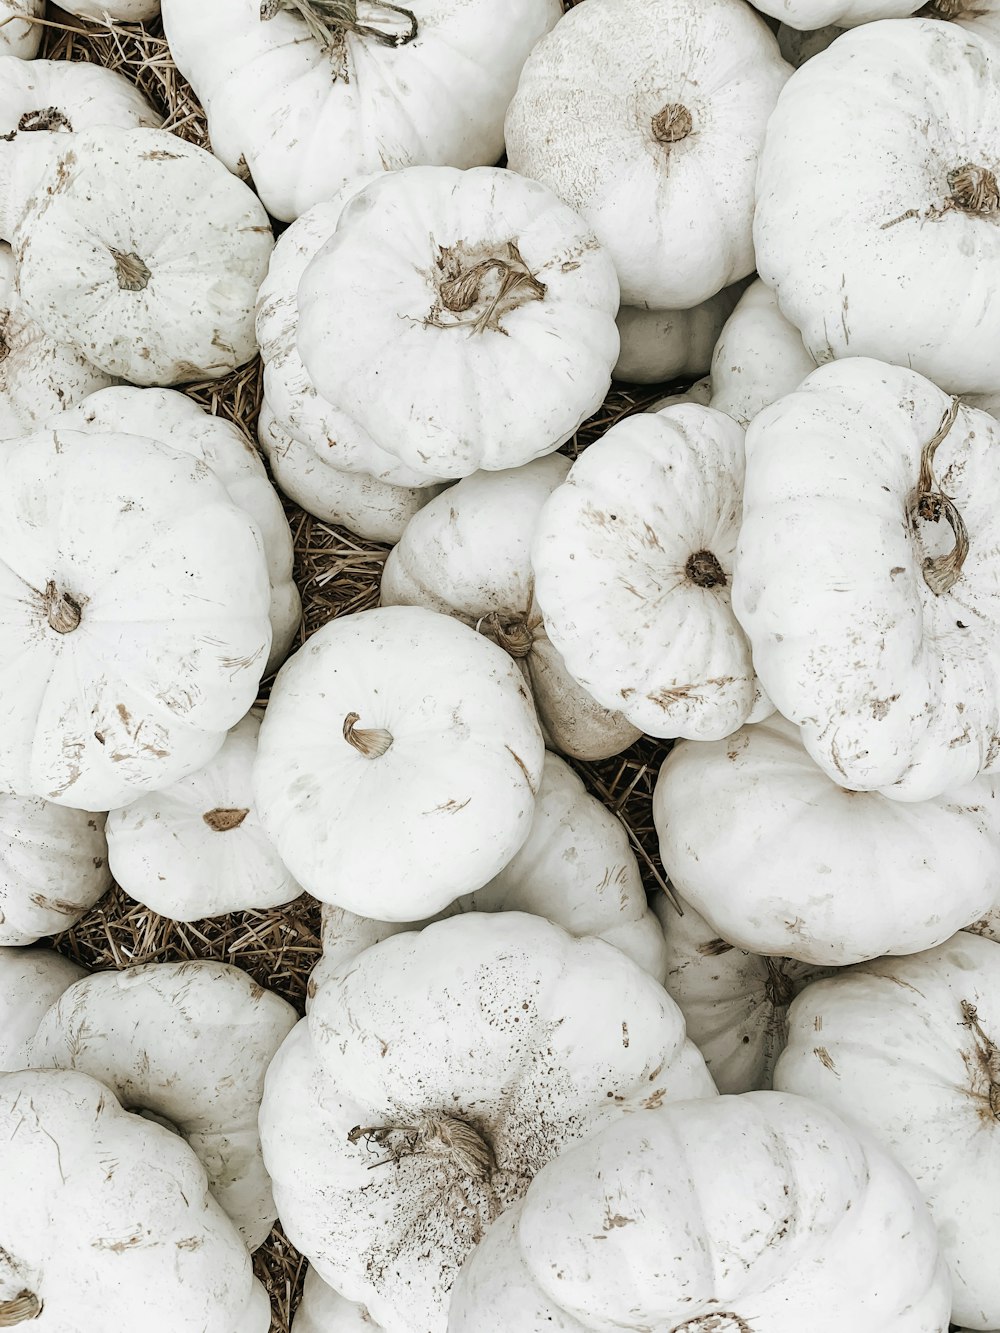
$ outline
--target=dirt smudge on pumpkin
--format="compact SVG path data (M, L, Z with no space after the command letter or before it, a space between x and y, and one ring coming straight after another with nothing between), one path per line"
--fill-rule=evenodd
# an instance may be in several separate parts
M825 1047L814 1047L813 1052L824 1067L835 1074L838 1078L840 1077L833 1060L828 1051Z
M700 956L707 957L719 956L733 950L734 947L726 941L718 937L712 940L704 942L697 947L697 951Z
M30 894L30 903L44 910L50 910L68 916L76 916L80 910L80 905L60 898L51 898L41 893Z

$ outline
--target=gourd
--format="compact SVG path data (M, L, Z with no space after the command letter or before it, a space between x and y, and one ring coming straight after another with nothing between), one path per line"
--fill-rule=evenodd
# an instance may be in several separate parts
M31 18L41 17L45 7L45 0L0 0L0 53L27 60L35 56L40 46L44 29L41 24L30 22Z
M260 732L253 777L255 803L261 823L293 877L313 896L364 916L407 921L428 916L493 878L528 838L545 749L531 700L518 668L503 650L452 618L418 607L384 607L343 616L322 626L278 673Z
M0 1319L9 1327L46 1326L88 1333L142 1326L152 1333L267 1333L271 1315L266 1293L252 1275L250 1255L232 1223L208 1194L204 1169L187 1144L161 1126L125 1111L109 1088L84 1073L47 1069L0 1073L0 1172L5 1183L0 1209L0 1221L7 1246L0 1257Z
M533 1174L554 1156L609 1121L667 1100L716 1095L700 1055L685 1037L681 1015L660 985L619 950L596 939L576 939L551 922L519 912L469 913L384 940L345 963L318 988L305 1018L286 1039L268 1070L260 1117L261 1139L285 1233L326 1281L392 1333L444 1333L450 1287L459 1266L493 1220L524 1193Z
M615 379L644 384L703 374L711 365L713 349L725 323L734 309L744 284L739 283L724 289L698 305L686 310L654 310L625 306L619 310L617 321L621 342L621 350L613 373Z
M494 0L411 0L405 8L377 0L361 8L328 0L271 0L260 8L240 0L216 0L208 7L196 0L164 0L162 17L173 60L205 106L213 148L233 172L246 165L270 214L289 222L360 175L424 164L470 167L495 163L503 153L503 119L528 52L561 15L561 0L510 0L498 7Z
M915 371L859 358L819 367L798 388L755 418L747 432L743 521L733 576L732 606L752 645L754 664L765 689L783 715L801 726L804 746L834 782L848 789L881 791L894 799L924 801L1000 767L1000 715L994 687L1000 656L993 506L988 502L1000 440L997 422L984 412L960 405Z
M955 304L954 294L972 290L991 292L1000 279L1000 198L995 173L995 146L1000 129L1000 51L993 41L953 24L927 19L870 23L846 33L798 70L779 98L770 121L760 161L753 235L759 275L775 292L780 310L801 332L805 347L817 362L860 355L909 367L952 393L997 391L1000 384L1000 303L988 300ZM830 171L831 162L852 163L849 171ZM950 71L945 85L937 80L941 69Z
M74 1069L99 1080L127 1110L149 1117L185 1140L204 1167L210 1191L252 1251L268 1236L276 1216L258 1139L257 1118L265 1071L276 1050L298 1019L291 1005L256 984L238 968L210 960L177 963L153 963L86 976L66 989L41 1019L27 1052L31 1068Z
M163 130L102 128L67 136L68 145L50 154L40 181L19 210L11 238L19 293L24 309L51 337L79 348L98 368L139 385L166 385L220 377L249 361L256 351L253 323L254 303L273 243L268 216L250 188L229 174L211 154Z
M580 218L539 184L498 168L413 167L376 178L346 203L333 234L308 263L299 283L297 344L302 363L321 397L363 428L372 440L428 483L521 464L558 448L603 401L620 345L614 319L620 299L612 259ZM392 392L385 392L386 376L392 374Z
M724 941L755 954L787 956L818 966L842 966L885 954L908 954L935 945L976 919L995 902L1000 874L1000 786L987 776L918 804L901 803L874 792L858 793L837 785L805 752L795 727L777 714L718 743L677 743L662 764L654 792L653 811L663 865L677 892L703 915Z
M711 358L711 406L726 413L745 428L767 406L795 390L816 367L816 362L806 350L799 332L780 312L775 294L757 279L747 288L721 330Z
M537 598L549 637L573 677L605 708L617 710L650 736L712 738L728 735L757 710L769 711L758 689L748 641L731 613L729 583L741 514L743 431L722 412L689 403L631 416L615 425L577 459L566 479L544 503L530 550Z
M751 230L756 165L767 119L790 72L763 20L746 4L733 0L591 0L570 10L553 31L537 43L527 61L504 124L509 167L546 185L587 221L615 261L624 305L672 311L696 306L754 270Z
M43 132L63 134L104 126L159 128L163 121L143 93L121 73L87 61L43 60L21 61L10 55L0 55L0 134L6 142L2 146L3 155L9 153L8 137Z
M906 958L879 959L805 988L789 1010L789 1041L775 1068L775 1086L808 1096L864 1127L912 1176L934 1216L953 1283L952 1319L980 1331L1000 1326L1000 1278L995 1261L997 1201L1000 1178L1000 944L963 932L941 945Z
M82 967L49 949L0 946L0 1072L24 1069L28 1063L28 1049L40 1021L46 1011L70 985L86 975Z
M188 396L170 389L115 387L91 394L74 408L49 419L45 424L52 430L65 428L87 432L131 434L158 441L205 463L222 482L232 502L247 514L259 531L267 563L271 591L269 615L273 640L263 674L272 674L285 659L301 620L301 600L293 578L293 545L287 517L256 450L237 426L224 418L211 415Z
M201 767L222 745L226 732L253 704L271 643L268 572L259 532L205 463L154 441L126 435L84 433L67 429L39 433L3 444L4 487L0 493L0 590L0 681L3 685L0 787L80 809L106 812Z
M569 1145L536 1175L525 1196L496 1222L467 1261L455 1284L447 1333L542 1333L546 1330L661 1330L673 1333L800 1333L805 1327L816 1333L943 1333L948 1328L949 1280L931 1218L907 1173L871 1139L827 1108L792 1095L763 1091L666 1105L620 1118L578 1144Z
M548 744L568 754L596 760L619 752L638 739L640 732L619 713L603 708L571 677L549 639L536 598L529 550L543 504L569 473L570 461L559 454L538 458L515 469L473 473L427 504L412 518L385 562L380 585L381 605L419 605L460 619L504 648L519 665L530 688Z
M0 793L0 946L22 946L73 926L111 885L104 815L64 807L36 797L23 797Z
M290 902L301 893L260 824L252 796L252 771L263 710L254 708L229 732L221 749L204 767L157 792L142 796L122 808L109 812L107 826L109 863L115 879L130 896L168 919L190 921L248 909L261 910Z

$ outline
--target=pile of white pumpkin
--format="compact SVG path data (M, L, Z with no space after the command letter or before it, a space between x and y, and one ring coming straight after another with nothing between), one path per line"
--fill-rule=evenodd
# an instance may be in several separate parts
M277 1220L310 1265L294 1333L608 1333L988 1333L1000 1322L1000 517L1000 0L777 0L519 0L161 0L170 55L205 107L213 153L182 140L123 76L84 62L38 60L44 0L0 3L0 1002L0 1327L40 1333L267 1333L273 1314L250 1260ZM137 902L177 922L285 905L307 891L323 904L323 954L310 978L307 1017L224 961L152 962L92 975L40 943L81 919L115 880ZM271 479L306 512L389 547L378 608L338 616L293 651L301 616L288 521ZM653 815L675 900L647 900L629 833L572 768L623 753L640 735L675 740L656 781ZM178 389L249 366L265 363L258 446ZM691 390L617 422L574 462L559 451L620 382L693 381ZM76 0L68 15L142 23L158 16L158 0Z

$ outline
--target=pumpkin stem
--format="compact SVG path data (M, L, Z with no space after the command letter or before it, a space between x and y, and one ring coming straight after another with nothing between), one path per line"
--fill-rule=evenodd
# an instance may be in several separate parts
M455 1117L445 1114L437 1117L421 1116L415 1123L368 1127L356 1126L347 1134L347 1141L352 1144L363 1138L369 1150L374 1144L387 1149L391 1155L370 1164L369 1169L399 1160L404 1157L423 1154L446 1158L461 1174L475 1180L486 1181L496 1167L493 1151L483 1136L469 1124Z
M42 1303L34 1293L25 1290L19 1293L17 1297L7 1301L0 1301L0 1328L11 1328L34 1319L42 1312Z
M969 540L965 523L953 501L936 487L933 471L934 455L956 420L960 404L958 397L953 397L938 430L922 450L917 487L910 504L910 516L937 523L943 515L955 535L955 544L952 550L944 555L924 560L922 572L927 585L936 596L948 591L959 579L969 548Z
M693 131L693 120L690 112L684 105L677 103L669 103L652 117L651 128L653 137L659 144L668 145L679 142L686 138Z
M249 808L223 808L219 807L202 814L203 820L213 831L222 832L234 830L242 824L249 813Z
M695 1317L675 1327L671 1333L755 1333L751 1325L736 1313L720 1311Z
M783 969L781 961L767 955L764 959L767 976L765 983L765 991L768 1001L777 1008L787 1008L790 1004L795 995L795 987L792 980Z
M515 241L508 241L502 255L488 255L472 260L463 256L459 247L441 247L437 258L439 303L425 322L441 328L467 327L477 334L489 329L503 333L501 321L504 316L527 302L544 299L547 286L532 274L522 258Z
M109 246L110 252L115 261L117 278L119 286L122 290L133 291L140 291L145 289L152 275L150 271L140 256L134 253L125 253Z
M362 729L356 728L356 724L360 719L360 714L351 711L345 718L343 726L344 739L366 758L372 759L380 757L389 749L393 742L393 735L384 728Z
M17 127L18 131L60 131L72 132L73 128L69 118L57 107L48 107L25 112L20 118Z
M968 5L965 0L931 0L916 13L915 17L935 19L945 21L968 20L984 16L988 11L984 9Z
M708 588L719 586L725 586L727 582L726 576L717 558L712 552L704 549L691 555L685 565L685 573L688 579L699 587Z
M963 999L961 1005L964 1026L970 1029L975 1036L981 1059L989 1081L989 1105L993 1118L1000 1121L1000 1050L984 1031L979 1020L976 1006Z
M81 622L81 606L66 590L59 590L53 580L48 580L43 595L43 601L47 615L48 625L59 634L67 634L77 629Z
M522 659L530 653L534 641L534 637L525 618L517 616L505 616L498 612L492 612L480 618L476 625L477 630L496 643L516 659Z
M328 50L339 46L347 33L391 47L399 47L414 41L418 34L418 20L410 10L384 0L365 0L369 8L377 11L376 17L388 16L396 26L394 30L360 22L358 16L358 0L263 0L260 7L260 19L267 22L283 11L296 13L302 18L310 35ZM399 27L399 19L405 20L405 27Z
M995 173L985 167L968 163L949 172L947 180L954 206L965 212L979 214L995 213L1000 211L1000 191Z

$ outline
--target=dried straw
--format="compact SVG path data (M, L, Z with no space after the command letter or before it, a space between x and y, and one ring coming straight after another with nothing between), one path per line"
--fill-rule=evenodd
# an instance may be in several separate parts
M303 1011L308 975L320 951L319 906L305 895L287 906L267 911L244 912L188 924L170 921L133 902L117 885L78 924L53 940L56 949L91 969L119 969L142 962L211 958L237 965ZM41 57L93 62L121 72L139 86L165 118L166 127L191 142L210 148L205 118L198 101L173 64L160 22L95 24L72 17L50 5ZM376 606L382 565L390 548L361 539L313 517L286 500L295 551L295 574L305 608L300 643L331 618ZM604 762L574 764L590 789L623 821L638 856L647 888L666 887L652 817L651 792L669 744L642 739L622 755ZM272 1333L288 1333L301 1290L306 1264L277 1227L255 1257L255 1270L272 1297ZM230 419L254 441L262 390L259 360L223 379L188 386L184 391L214 414ZM659 396L687 386L674 384L639 389L614 386L602 407L562 449L573 458L618 421L645 408ZM259 701L266 702L272 681L263 681ZM568 9L579 0L563 0Z

